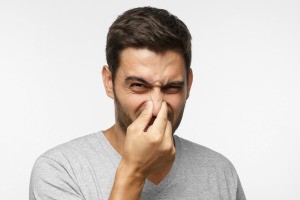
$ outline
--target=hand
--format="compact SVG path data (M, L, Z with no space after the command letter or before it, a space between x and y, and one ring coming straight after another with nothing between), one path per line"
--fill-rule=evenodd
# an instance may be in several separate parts
M121 163L119 164L111 194L109 200L140 200L142 191L146 178L151 174L160 171L172 164L175 158L175 148L173 142L171 121L168 121L167 114L168 110L167 105L164 101L157 116L152 125L150 123L152 116L153 105L152 101L148 101L146 107L140 115L127 129Z
M157 116L152 125L149 126L152 116L153 102L148 100L146 107L140 115L127 129L122 158L122 162L128 167L136 173L142 177L146 179L149 174L157 172L172 164L175 158L175 149L173 141L172 130L172 126L167 116L168 110L166 102L163 102L160 110Z

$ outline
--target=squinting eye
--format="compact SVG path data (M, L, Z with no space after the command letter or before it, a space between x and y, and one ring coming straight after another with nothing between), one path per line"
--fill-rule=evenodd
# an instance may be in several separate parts
M129 86L133 87L146 87L142 84L136 83L134 83Z
M180 86L171 86L167 87L163 89L165 93L167 93L172 94L177 93L182 91L182 87Z
M130 87L133 91L138 92L143 92L147 90L149 88L143 84L138 83L134 83L130 85Z

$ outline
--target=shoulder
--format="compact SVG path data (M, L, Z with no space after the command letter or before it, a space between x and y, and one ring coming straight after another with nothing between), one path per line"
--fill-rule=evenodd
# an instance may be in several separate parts
M72 159L77 158L84 155L85 154L89 154L93 151L90 150L95 148L95 146L99 146L99 141L98 136L97 138L98 133L94 133L88 135L77 138L65 143L59 145L47 151L41 155L38 159L38 160L42 158L42 159L46 158L51 159L57 161L62 161L68 159Z
M213 150L207 147L201 145L182 138L177 136L176 137L178 142L180 146L181 156L183 160L191 162L191 161L196 165L204 166L207 168L211 167L211 168L223 170L225 169L229 169L230 171L234 170L235 171L234 167L230 160L220 153Z
M228 196L233 197L229 199L246 199L236 170L230 160L223 155L217 152L206 147L176 136L175 137L175 144L177 144L176 151L178 150L180 155L180 159L181 173L184 177L188 177L188 180L193 180L189 182L196 183L200 188L202 182L202 186L209 184L211 194L221 194L221 196ZM206 186L204 191L208 191L207 190Z
M38 157L33 167L31 175L30 186L30 199L34 199L37 197L52 196L54 199L64 197L64 199L81 199L83 188L79 188L85 185L81 183L90 175L86 172L90 170L90 164L91 156L94 156L93 150L95 146L99 146L99 142L96 133L81 137L60 145L49 150Z
M99 155L99 149L97 152L96 147L101 149L101 145L99 143L98 133L92 133L94 134L87 135L62 144L55 147L47 151L38 157L33 167L32 175L35 176L47 175L61 173L66 173L70 175L75 175L78 170L84 168L89 167L90 163L90 160Z
M83 158L87 156L83 154L91 153L90 149L92 149L94 145L95 146L98 141L97 140L97 133L92 133L94 134L87 135L70 141L59 145L47 151L39 156L36 161L34 167L35 170L38 170L40 168L44 168L46 164L47 165L50 166L57 165L64 166L64 169L65 168L75 161Z

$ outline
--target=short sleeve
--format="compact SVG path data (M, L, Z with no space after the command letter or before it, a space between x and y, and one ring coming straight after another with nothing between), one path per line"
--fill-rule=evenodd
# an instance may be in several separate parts
M236 200L246 200L246 199L242 186L239 178L238 177L237 188Z
M54 200L52 199L61 200L80 200L84 199L79 188L74 175L68 167L66 163L60 163L50 158L44 156L40 156L37 160L33 168L31 176L30 184L29 199L32 200Z

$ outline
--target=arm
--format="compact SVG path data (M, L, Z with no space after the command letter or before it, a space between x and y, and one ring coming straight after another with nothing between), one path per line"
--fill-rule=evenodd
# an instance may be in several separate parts
M137 174L137 173L121 161L121 162L116 173L115 181L113 187L111 194L109 199L112 200L135 200L140 199L141 194L145 181L146 178L142 176Z
M167 116L168 109L167 104L163 102L159 113L153 124L148 127L148 125L152 117L152 113L153 105L151 101L149 101L146 107L139 117L128 127L124 144L122 159L116 173L114 185L109 200L136 200L140 199L143 187L146 179L149 175L160 171L171 165L175 158L175 149L173 141L171 123L168 121Z

